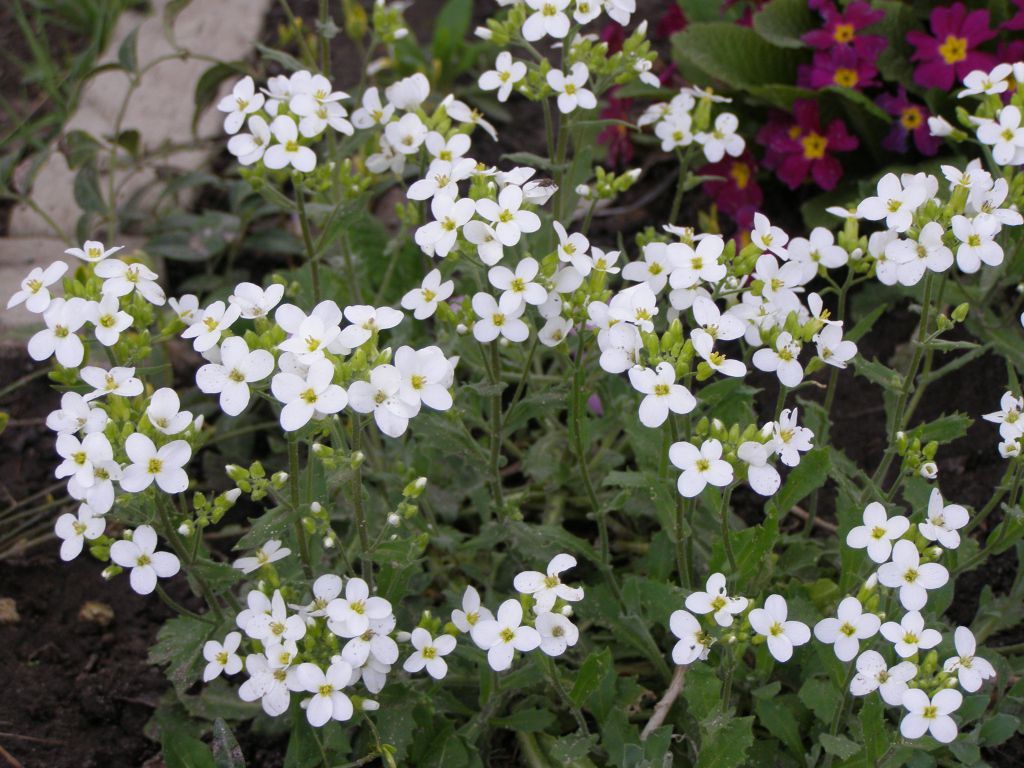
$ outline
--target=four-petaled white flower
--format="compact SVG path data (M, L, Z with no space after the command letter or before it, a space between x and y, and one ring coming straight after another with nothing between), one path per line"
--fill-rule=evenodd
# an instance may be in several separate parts
M316 155L312 149L299 143L298 128L294 119L287 115L280 115L274 119L270 125L270 130L277 142L268 148L263 155L263 162L268 169L275 170L284 169L290 165L297 171L308 173L315 169L317 161Z
M288 641L296 642L304 637L307 631L306 623L300 615L288 615L287 606L279 589L275 590L268 609L254 615L246 624L245 631L249 636L266 644L282 643Z
M668 362L660 362L655 369L635 366L629 370L629 379L634 389L645 395L639 407L639 416L641 423L650 428L660 427L668 418L670 413L687 414L696 407L696 400L687 388L681 384L677 384L674 366Z
M811 632L807 625L801 622L788 619L788 607L784 598L777 594L772 594L766 600L763 608L756 608L751 611L748 618L753 630L766 638L769 651L777 661L786 662L792 657L794 647L805 644L810 640Z
M238 306L241 318L252 319L266 317L280 302L284 293L285 286L279 283L273 283L265 289L258 285L248 282L243 282L238 284L228 300L229 304Z
M169 578L177 574L180 568L180 563L177 557L169 552L156 551L158 541L156 531L150 525L140 525L133 531L131 540L119 540L111 545L110 556L114 563L124 568L130 568L130 585L137 594L146 595L152 593L156 586L157 578Z
M827 324L812 339L816 344L818 357L825 363L841 369L846 368L847 364L857 353L857 347L855 342L842 339L842 327L837 324Z
M22 280L19 291L12 295L7 304L8 310L24 303L28 311L38 314L45 312L50 305L52 298L49 287L61 279L68 269L66 262L58 261L44 269L40 267L33 268L26 278Z
M233 304L229 305L219 300L212 303L202 311L182 333L182 338L193 339L193 348L198 352L202 353L209 350L219 343L222 335L240 317L241 309L238 305Z
M239 133L231 137L227 143L227 150L237 158L240 164L244 166L253 165L262 158L271 142L272 133L269 126L263 118L258 115L251 115L248 120L249 133Z
M420 398L412 399L410 393L404 386L402 373L395 365L383 364L371 369L369 381L356 381L349 385L349 403L351 408L358 413L373 413L378 428L386 435L397 438L403 434L407 428L410 419L418 414L420 407Z
M707 658L712 639L704 633L698 620L691 614L684 610L676 610L670 615L669 622L670 631L679 639L672 649L672 658L675 665L686 666L697 660L702 660Z
M878 570L878 580L883 585L892 588L899 588L899 595L902 606L909 611L918 611L927 603L927 591L942 587L949 580L949 571L939 563L920 563L920 552L912 541L900 540L893 546L892 561L881 565Z
M938 488L933 488L930 496L925 520L919 524L918 530L926 539L937 542L947 549L956 549L960 543L959 529L964 527L969 522L969 514L963 506L956 504L946 505Z
M130 314L120 309L118 298L111 294L104 294L99 301L89 301L86 307L87 320L94 325L94 333L97 340L104 346L110 347L117 344L121 333L131 327L133 319Z
M565 38L570 29L570 23L568 15L564 12L569 4L569 0L526 0L526 4L533 12L528 17L522 27L522 35L526 41L535 42L546 35L556 39Z
M738 157L743 153L745 146L745 141L737 132L739 122L736 116L727 112L722 112L715 118L713 130L706 132L698 132L695 136L695 140L702 145L705 156L709 163L718 163L727 154L732 157Z
M560 112L567 114L573 112L578 108L586 110L595 108L597 102L594 93L585 87L589 77L589 71L585 63L575 62L568 75L557 69L550 69L546 75L547 84L557 95L557 104Z
M185 430L193 421L193 414L189 411L180 409L180 402L179 397L173 389L165 387L155 391L151 397L146 410L147 417L152 427L163 434L168 435L175 435Z
M852 528L847 535L845 544L855 549L866 549L870 560L880 564L888 561L893 549L893 542L903 536L909 528L910 522L905 516L899 515L888 518L884 506L878 502L871 502L865 509L863 515L863 525Z
M488 273L488 279L492 286L504 292L502 296L509 295L521 303L536 305L542 305L547 299L547 291L538 283L534 281L539 271L539 265L536 260L531 257L525 257L516 266L515 271L500 265L492 267Z
M64 513L56 521L54 532L62 541L60 556L63 561L70 561L77 557L81 552L86 541L92 541L104 533L106 526L106 519L84 502L79 508L76 514Z
M224 341L220 348L220 363L209 363L201 367L196 374L196 382L199 389L206 394L219 394L219 403L222 411L229 416L236 416L243 412L249 403L250 395L249 384L260 381L270 375L274 367L274 358L270 352L260 349L250 351L243 337L230 337Z
M453 624L462 632L466 633L471 632L478 621L494 619L492 612L482 605L478 591L472 586L467 586L462 599L462 607L452 611L451 618Z
M562 553L551 558L545 572L533 571L524 571L516 575L513 582L515 589L521 593L532 595L535 601L534 612L539 613L551 610L559 598L567 602L575 602L583 599L583 589L568 586L561 581L560 574L575 567L578 561L571 555Z
M875 196L871 196L860 202L857 209L857 217L875 221L884 220L888 230L898 233L906 232L910 227L913 220L913 213L924 203L928 196L928 190L923 184L910 183L905 186L895 173L887 173L878 182Z
M925 627L924 620L921 614L916 610L910 610L902 618L899 623L892 621L884 622L879 629L883 637L892 643L897 654L902 658L910 658L922 650L928 650L938 645L941 641L941 635L937 630Z
M86 434L102 431L108 422L108 416L103 409L92 406L89 401L80 394L75 392L66 392L62 395L59 409L52 412L47 416L46 425L50 430L59 433L75 433L80 431Z
M452 280L442 281L440 270L434 268L424 278L419 288L415 288L406 293L401 300L401 305L404 309L412 311L415 319L423 320L432 316L436 311L439 303L447 300L452 294L454 290L454 284Z
M166 444L158 449L150 438L136 431L125 440L125 451L131 463L125 469L120 484L122 488L130 493L137 493L146 489L155 481L158 487L166 493L173 494L185 491L188 486L188 476L184 469L191 457L191 448L185 440L176 440Z
M471 637L480 648L487 651L489 666L496 671L506 671L511 665L516 651L527 652L538 648L542 640L538 631L532 627L522 625L523 609L518 600L508 599L500 605L494 619L481 619L472 628Z
M56 452L64 459L56 468L55 475L58 479L73 477L79 485L85 488L91 487L95 481L95 468L113 459L113 450L107 437L102 431L87 434L80 440L72 433L58 434L56 442Z
M983 263L989 266L999 266L1005 257L1002 248L994 239L999 229L999 223L990 218L978 218L970 219L961 215L955 215L950 222L953 233L960 242L956 252L956 261L959 268L964 272L969 274L977 272Z
M414 240L428 256L446 257L456 244L460 228L471 219L476 209L476 203L470 198L455 199L441 194L431 199L431 211L435 220L427 223L418 228L414 235Z
M340 412L348 402L346 391L340 386L332 383L335 372L334 363L325 358L312 361L304 377L294 373L282 372L275 375L271 383L271 389L275 398L284 404L280 416L280 424L284 430L290 432L300 429L313 419Z
M1021 124L1021 110L1016 105L1008 105L1001 108L995 120L986 120L977 127L977 138L981 143L992 147L992 157L997 164L1002 165L1019 164L1018 160L1024 158L1024 128Z
M262 109L266 97L261 93L256 92L252 76L245 76L233 86L232 92L221 99L216 107L220 111L226 113L224 120L224 131L229 134L236 134L242 126L247 116Z
M721 573L715 573L710 575L706 583L706 591L692 593L686 598L685 605L687 609L698 615L711 614L720 627L728 627L733 624L734 616L744 612L748 605L748 599L744 597L730 597L727 593L725 576Z
M562 613L542 612L536 616L535 626L540 636L540 650L548 656L556 657L562 655L568 648L574 646L579 640L579 629Z
M489 198L481 198L475 202L476 212L483 218L490 222L498 241L505 246L513 246L520 242L522 233L532 233L539 230L541 225L540 218L533 212L522 208L524 200L523 189L510 183L499 192L496 201Z
M392 613L391 604L385 599L378 596L371 596L368 584L362 578L350 578L345 586L344 597L338 597L330 601L325 608L329 619L328 626L337 636L349 638L361 636L369 630L371 620L383 619Z
M37 332L29 339L27 350L30 357L39 363L55 355L58 364L67 368L75 368L81 364L85 356L85 347L76 333L88 319L87 302L83 299L75 297L67 300L61 298L53 299L42 318L47 327Z
M1000 410L983 415L983 419L990 422L999 424L999 433L1004 440L1015 441L1024 435L1024 398L1019 397L1008 391L1003 394L1000 401Z
M819 641L833 645L836 656L841 661L846 662L852 660L858 653L861 640L869 639L879 632L881 621L877 615L864 612L860 601L855 597L846 597L839 604L836 617L821 620L814 626L814 635Z
M902 702L902 695L908 688L908 682L917 675L917 666L910 662L903 661L889 667L881 654L876 651L870 650L860 654L855 663L857 672L851 680L850 691L853 696L863 696L877 690L885 703L891 706L899 706Z
M91 263L96 263L105 259L124 248L124 246L117 246L107 249L104 247L103 243L96 241L86 241L81 248L69 248L64 251L65 254L74 256L84 261Z
M777 226L772 225L769 219L763 213L755 213L753 221L754 227L750 234L752 243L764 251L770 252L784 259L788 257L788 252L785 246L789 240L788 234Z
M529 328L521 318L527 306L516 296L506 292L497 300L488 293L478 292L472 299L473 312L480 318L473 324L473 335L479 341L485 343L493 342L500 336L517 343L525 341L529 335Z
M251 573L268 564L279 561L290 554L291 550L282 546L282 541L275 539L271 539L262 546L256 549L253 555L239 558L233 563L233 567L247 574Z
M222 674L233 675L241 671L243 667L242 660L237 652L241 641L241 636L239 632L234 631L227 634L223 643L211 639L205 643L203 649L203 656L208 663L204 669L203 682L209 682Z
M116 259L109 259L101 262L95 266L95 274L104 280L102 290L104 296L110 295L120 298L135 291L152 304L160 306L166 302L166 295L157 282L159 276L144 264L137 262L129 263Z
M961 692L951 689L941 690L929 699L927 693L920 689L908 689L902 695L902 705L907 711L900 724L901 735L909 739L916 739L927 733L941 743L951 743L957 736L958 730L955 721L949 716L961 706L963 699Z
M116 366L107 370L94 366L88 366L81 369L80 376L83 381L93 387L94 391L85 395L84 399L88 401L108 395L115 395L123 397L134 397L142 393L143 385L140 379L135 376L135 367L128 367Z
M297 667L296 677L303 690L314 694L309 700L306 712L308 722L315 727L321 727L331 720L342 721L350 720L354 712L354 707L351 700L343 691L352 679L353 672L352 665L336 656L326 671L311 662L304 662Z
M526 63L514 61L511 54L507 51L503 51L498 54L495 63L495 69L486 71L480 75L478 82L479 87L485 91L497 90L497 98L499 102L505 102L509 97L515 84L519 82L526 76L527 70Z
M965 691L972 693L978 691L985 680L996 677L996 672L992 664L985 659L976 656L976 639L969 628L960 626L954 631L954 642L957 655L946 660L943 666L944 671L949 674L956 673L961 686Z
M456 638L451 635L443 634L433 639L427 630L421 627L417 627L412 631L410 641L415 650L404 662L403 668L406 672L415 673L425 669L430 676L437 680L443 679L447 674L448 666L443 657L451 653L456 648Z
M733 481L733 468L729 463L721 458L723 451L721 442L714 438L704 441L699 449L691 443L683 441L672 444L669 451L669 458L673 465L683 471L677 482L678 491L683 496L689 498L698 496L708 484L720 487L728 486Z
M778 471L770 462L774 447L771 443L762 443L755 441L745 441L737 447L737 457L747 464L747 479L752 489L763 496L772 496L779 488L781 484L781 477Z

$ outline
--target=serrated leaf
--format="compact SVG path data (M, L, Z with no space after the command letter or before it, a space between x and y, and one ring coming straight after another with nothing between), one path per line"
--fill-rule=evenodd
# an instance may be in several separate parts
M166 622L158 632L156 644L151 647L149 653L149 663L167 666L167 676L178 689L183 691L198 679L203 645L210 637L214 629L212 624L185 616L178 616Z
M877 385L891 392L899 392L902 387L903 377L896 371L875 360L870 360L857 356L853 360L856 373Z
M830 681L819 678L810 678L804 682L798 693L798 697L803 704L814 713L818 720L824 723L830 723L842 701L842 695Z
M752 22L755 30L770 43L785 48L802 48L807 46L800 37L816 26L816 20L806 0L772 0L753 16Z
M577 707L582 707L593 692L597 689L608 672L612 667L612 659L611 650L606 647L601 650L591 652L580 666L576 679L570 694L570 698Z
M702 739L697 762L697 768L733 768L743 764L747 751L753 743L753 716L736 718L724 713L719 714L701 722Z
M819 447L811 450L802 457L799 465L791 470L772 502L778 515L783 515L814 491L825 485L831 469L830 453L827 449Z

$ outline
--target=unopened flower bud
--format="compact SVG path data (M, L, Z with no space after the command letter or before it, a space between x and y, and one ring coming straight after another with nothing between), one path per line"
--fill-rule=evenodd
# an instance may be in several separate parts
M401 523L401 518L398 514L390 513L387 518L388 524L395 527L399 526Z
M101 575L103 579L109 581L117 575L122 572L122 568L116 565L112 565L103 569Z
M225 466L225 472L231 479L237 481L248 477L248 471L244 468L236 464L230 464Z
M561 615L567 617L571 617L574 615L574 611L572 605L566 603L560 610Z
M272 475L271 481L275 488L280 489L286 484L289 478L289 473L280 470Z
M232 505L236 503L242 492L239 488L234 488L222 494L222 498L226 501L225 502Z
M456 333L460 335L466 335L468 332L468 327L463 323L459 323L456 327Z
M186 520L180 524L177 530L180 535L183 536L188 537L192 535L194 531L194 525L191 521Z
M964 322L969 312L970 307L969 303L965 302L958 305L951 314L953 320L958 323Z
M361 451L356 451L351 454L350 459L350 465L352 469L357 469L364 463L365 459L365 454Z
M314 514L320 514L322 511L322 506L318 501L313 501L310 505L310 511Z
M335 539L333 535L328 535L323 538L322 544L325 549L333 549L335 545Z
M926 479L932 480L936 478L938 474L938 465L934 462L925 462L920 466L919 472L922 477Z

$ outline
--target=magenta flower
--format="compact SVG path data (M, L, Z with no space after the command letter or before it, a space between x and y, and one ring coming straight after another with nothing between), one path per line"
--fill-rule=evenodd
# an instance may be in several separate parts
M702 190L708 197L712 199L720 211L734 219L741 226L748 221L752 222L753 212L759 210L764 198L763 193L756 180L757 168L756 162L748 149L738 158L726 157L716 163L704 165L699 171L697 175L719 177L720 180L711 180L703 183Z
M924 87L934 87L948 90L972 70L979 69L988 71L997 63L991 55L975 50L977 46L993 38L996 33L989 28L989 11L977 10L968 13L964 5L958 2L948 7L933 8L929 19L932 35L916 30L908 32L906 40L917 49L910 59L919 63L914 73L914 81Z
M859 145L857 138L849 134L841 120L835 118L824 131L821 126L817 101L802 100L794 103L792 121L784 122L777 119L770 120L758 135L758 140L768 148L764 160L766 166L775 170L779 179L792 189L796 189L810 176L816 184L824 190L833 189L842 176L842 166L833 153L851 151Z
M870 59L876 57L887 45L886 37L879 35L863 35L857 34L863 29L884 19L884 11L874 9L866 2L857 0L840 12L832 2L820 2L813 5L821 12L824 19L824 26L803 35L802 40L816 49L827 51L838 45L855 48L859 56Z
M1002 25L1004 29L1013 31L1024 30L1024 0L1011 0L1017 9L1013 16Z
M600 36L600 40L608 44L608 50L609 54L614 54L622 50L625 39L625 28L616 22L609 22L601 29Z
M688 21L680 5L676 2L672 2L656 23L654 34L655 39L668 39L674 34L687 28Z
M908 150L909 139L912 137L915 146L920 153L927 156L935 155L941 143L940 139L930 135L927 120L930 115L929 111L922 105L911 102L908 98L904 87L900 86L897 95L885 94L878 97L878 104L890 114L897 118L888 134L882 143L885 148L902 154Z
M817 89L832 86L855 89L861 89L879 84L876 79L877 70L871 58L861 57L853 46L835 46L829 51L819 51L815 53L807 80L809 87Z

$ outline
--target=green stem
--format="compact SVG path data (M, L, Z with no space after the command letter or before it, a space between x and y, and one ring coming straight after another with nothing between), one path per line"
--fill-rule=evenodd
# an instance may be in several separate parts
M490 431L490 466L492 478L492 494L496 512L499 521L504 523L505 517L504 501L500 469L502 430L501 392L498 388L500 383L501 360L499 346L496 340L491 343L489 372L495 391L491 396L490 407L491 426Z
M315 304L321 301L321 294L318 253L313 243L307 214L305 206L305 195L301 174L295 173L292 177L304 246L311 272L311 280Z
M193 567L194 563L188 559L186 549L170 517L167 498L158 490L154 490L158 514L167 539L189 577L195 580L204 599L208 606L214 613L219 621L223 616L222 609L212 590L200 573Z
M723 495L720 513L721 515L721 529L724 549L732 571L734 574L737 570L737 565L734 553L731 545L730 532L730 527L728 519L732 489L731 485Z
M845 681L842 687L842 699L831 724L829 734L835 738L837 734L848 704L852 698L849 693L850 686L855 670L855 665L851 663L848 666ZM833 761L833 755L828 753L824 764L824 768L830 768Z
M542 654L543 661L548 675L553 687L565 706L568 708L575 718L580 731L585 737L589 737L589 729L581 710L573 701L566 690L558 674L558 671L552 658L546 654Z
M289 477L290 492L294 533L296 537L301 559L307 578L311 578L313 572L305 529L302 523L300 489L300 469L298 447L298 439L295 432L288 432Z
M361 462L358 462L352 473L350 484L350 488L360 550L361 571L363 578L372 590L374 586L374 579L372 565L369 558L370 545L368 527L363 504L363 498ZM352 421L352 434L351 445L353 454L360 451L361 441L361 422L355 416Z

